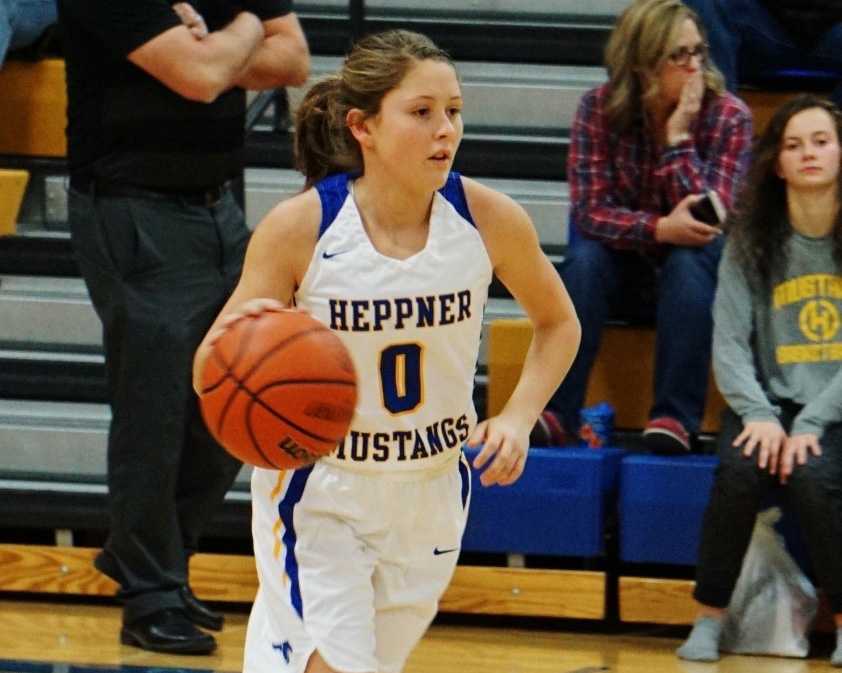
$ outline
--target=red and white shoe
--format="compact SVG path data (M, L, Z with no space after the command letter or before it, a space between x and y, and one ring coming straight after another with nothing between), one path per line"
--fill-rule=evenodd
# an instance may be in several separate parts
M530 435L530 446L535 447L553 447L562 446L571 443L571 438L568 432L564 428L558 416L552 411L547 409L540 414Z
M648 449L656 453L670 455L680 455L689 453L691 449L689 434L681 422L671 417L658 417L649 421L643 432L644 443Z

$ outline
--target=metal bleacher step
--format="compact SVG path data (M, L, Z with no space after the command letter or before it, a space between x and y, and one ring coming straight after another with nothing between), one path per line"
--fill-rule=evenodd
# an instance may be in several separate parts
M504 16L528 17L556 15L602 16L616 15L627 6L629 0L591 0L587 3L583 3L579 0L524 0L516 4L503 2L498 0L365 0L366 11L373 14L419 12L436 13L471 12ZM297 0L295 4L297 12L307 14L319 12L332 11L348 15L348 0Z
M586 3L576 0L529 0L517 3L506 3L494 0L366 0L363 7L359 2L353 17L347 0L306 0L295 4L313 54L344 54L350 41L352 27L362 34L393 28L409 29L427 34L455 58L461 60L481 60L489 57L506 62L531 62L592 64L600 62L603 45L615 17L627 4L627 0L596 0Z
M88 354L101 352L101 325L92 306L82 278L39 276L0 275L0 343L8 347L24 347L28 350L47 349L53 351Z
M26 398L58 399L65 394L69 400L80 394L86 400L105 400L104 371L100 322L93 310L82 279L0 276L0 397L9 395L9 391L26 391ZM490 323L495 319L523 316L523 311L514 300L504 297L491 297L486 308L483 332L485 338ZM479 363L482 372L486 362L485 341L484 337L481 344Z
M465 128L469 134L492 130L503 135L528 130L544 130L552 134L570 128L579 99L589 89L606 81L605 69L600 67L551 65L518 63L476 62L457 62L465 106L464 111ZM341 57L313 56L310 78L304 86L287 88L291 109L297 107L305 91L316 81L338 70L341 65Z
M6 274L79 276L70 246L67 228L67 202L66 179L59 175L46 178L52 216L43 224L23 223L19 225L20 236L0 238L0 274ZM496 178L476 176L480 182L509 195L526 209L535 224L542 246L552 255L567 243L567 226L569 206L569 191L567 183L562 180ZM252 229L279 202L300 192L304 183L303 176L295 170L280 168L246 168L245 173L245 211L247 224ZM5 282L13 282L10 277L5 281L0 275L0 286Z
M468 175L527 180L562 181L566 179L566 160L569 142L568 133L580 98L587 90L604 82L607 75L602 67L543 64L461 61L457 63L465 102L465 133L455 167ZM250 133L246 149L247 165L257 168L289 168L293 165L290 133L271 131L272 125L267 120ZM305 86L288 89L291 109L295 108L309 84L340 67L340 57L316 56L313 61L311 78Z
M567 183L562 181L501 179L478 177L478 181L511 197L526 209L534 223L542 245L547 252L552 253L567 243L567 226L569 206L569 192ZM245 173L246 191L246 218L251 229L280 201L297 193L303 188L304 180L300 173L291 170L264 168L248 168Z
M0 479L20 479L95 485L104 485L106 472L107 436L111 415L108 405L79 402L50 402L0 398L0 446L2 450L2 464ZM238 485L246 485L251 471L244 468L235 480Z

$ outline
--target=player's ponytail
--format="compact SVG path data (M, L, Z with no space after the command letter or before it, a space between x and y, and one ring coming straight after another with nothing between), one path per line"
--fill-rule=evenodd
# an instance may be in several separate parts
M362 161L359 147L346 125L346 115L349 108L340 100L342 83L341 77L334 75L318 82L310 88L298 107L295 116L295 132L294 151L296 168L306 176L306 189L331 173L346 171L361 171Z

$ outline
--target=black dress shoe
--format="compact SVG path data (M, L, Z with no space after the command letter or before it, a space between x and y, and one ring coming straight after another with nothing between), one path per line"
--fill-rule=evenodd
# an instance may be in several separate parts
M182 609L169 609L160 610L123 626L121 632L121 642L148 650L174 654L208 654L216 648L216 641L212 636L196 628Z
M184 609L187 617L195 624L211 630L218 631L222 629L224 621L224 615L209 608L206 604L196 597L188 585L183 585L179 590L180 595L184 604Z

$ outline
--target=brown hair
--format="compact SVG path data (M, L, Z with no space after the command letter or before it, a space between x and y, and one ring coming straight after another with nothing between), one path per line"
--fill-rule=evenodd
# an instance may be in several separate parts
M663 66L685 20L692 19L705 40L704 28L697 14L679 0L635 0L619 17L606 46L605 61L609 76L609 90L606 105L606 113L612 128L620 133L629 130L637 117L660 94L657 79L653 76ZM703 64L705 88L720 96L724 91L724 78L708 58Z
M296 111L294 150L296 168L306 176L306 189L331 173L345 171L361 172L364 168L360 147L345 124L348 110L359 109L367 116L377 115L385 95L400 84L412 66L418 61L435 60L454 65L448 54L426 36L406 30L390 30L364 37L356 43L346 58L339 73L318 82L309 89Z
M786 183L778 174L777 167L787 124L797 113L816 108L824 110L831 116L837 135L837 142L842 143L842 113L830 100L811 94L802 94L781 105L773 115L754 147L752 161L737 205L728 220L729 237L733 240L737 257L746 270L746 278L760 290L769 290L773 281L773 272L786 266L785 243L792 234L792 228L787 216L788 208ZM842 268L842 209L839 210L832 235L833 255L838 265ZM837 193L842 200L842 171L840 171L840 182Z

